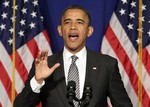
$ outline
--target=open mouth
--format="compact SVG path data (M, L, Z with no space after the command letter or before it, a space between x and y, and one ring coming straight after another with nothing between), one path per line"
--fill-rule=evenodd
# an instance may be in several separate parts
M76 34L71 34L70 36L69 34L69 39L72 41L74 41L80 36Z

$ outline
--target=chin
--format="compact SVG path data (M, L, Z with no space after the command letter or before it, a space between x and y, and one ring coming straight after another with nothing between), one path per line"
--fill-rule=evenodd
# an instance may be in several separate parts
M82 48L74 47L70 47L68 48L70 52L75 53L79 52Z
M78 52L79 49L76 47L70 47L68 48L70 52Z
M70 47L69 50L76 51L78 49L75 47Z

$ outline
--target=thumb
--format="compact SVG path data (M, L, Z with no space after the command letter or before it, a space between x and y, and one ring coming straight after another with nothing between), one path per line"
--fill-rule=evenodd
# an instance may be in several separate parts
M49 68L53 71L60 66L60 63L56 63L53 67Z
M57 68L60 66L60 63L56 63L55 65L50 68L50 74L52 74L55 70Z

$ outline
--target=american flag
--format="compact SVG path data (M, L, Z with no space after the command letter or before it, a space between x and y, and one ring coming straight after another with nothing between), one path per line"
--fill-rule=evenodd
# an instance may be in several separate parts
M119 65L120 71L124 84L129 96L130 97L134 107L150 107L150 0L118 0L118 5L116 9L113 14L106 32L102 42L102 46L101 49L102 53L105 53L117 58L119 62ZM140 85L140 81L141 83L141 88ZM141 50L140 48L141 45Z
M15 93L15 97L18 93L20 93L23 88L33 61L36 57L39 51L42 50L49 50L49 55L52 54L50 46L50 41L46 31L43 26L43 19L40 12L38 2L38 0L1 0L0 3L0 107L11 107L13 104L13 93ZM13 84L15 85L14 92L12 91L13 87L12 83ZM15 80L13 80L13 76L14 74ZM13 24L14 22L15 26L14 28ZM14 46L16 48L11 48ZM13 12L15 9L15 13ZM15 34L14 38L13 34ZM13 73L13 69L14 67L14 71Z

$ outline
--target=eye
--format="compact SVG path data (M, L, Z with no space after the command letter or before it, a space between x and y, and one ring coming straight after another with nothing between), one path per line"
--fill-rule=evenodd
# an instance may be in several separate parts
M70 22L69 21L65 21L64 24L69 24Z
M78 24L84 24L84 22L82 21L78 21Z
M71 22L71 20L69 19L68 19L64 20L64 22L65 26L66 24L70 24Z
M79 24L83 24L82 25L86 22L82 19L77 19L77 23Z

